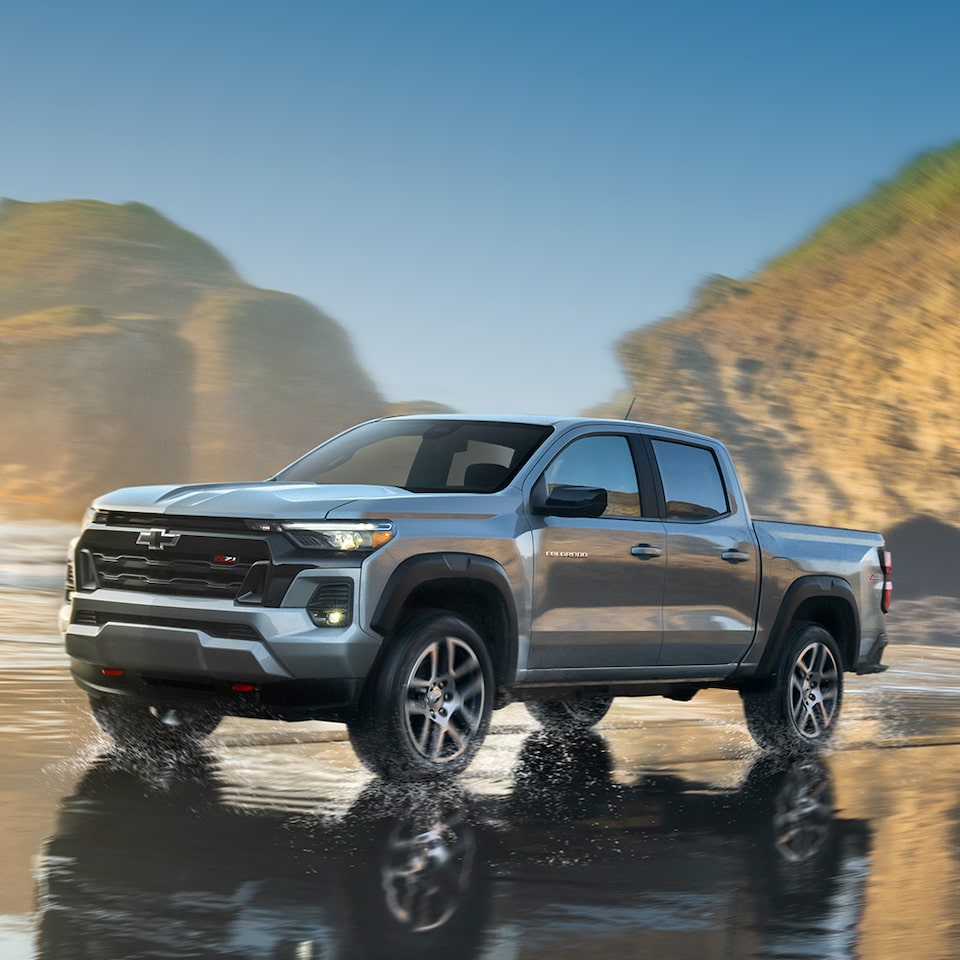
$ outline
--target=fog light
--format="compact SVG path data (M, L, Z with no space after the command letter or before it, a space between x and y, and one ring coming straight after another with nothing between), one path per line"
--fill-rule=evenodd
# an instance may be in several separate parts
M350 579L326 580L317 586L307 606L307 613L315 624L320 627L347 627L351 622L353 584Z

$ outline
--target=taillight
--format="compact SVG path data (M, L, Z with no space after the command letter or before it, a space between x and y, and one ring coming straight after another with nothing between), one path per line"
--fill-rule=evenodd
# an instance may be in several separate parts
M881 599L881 610L885 614L889 611L891 603L892 593L892 554L890 550L881 549L879 549L880 564L883 575L883 587Z

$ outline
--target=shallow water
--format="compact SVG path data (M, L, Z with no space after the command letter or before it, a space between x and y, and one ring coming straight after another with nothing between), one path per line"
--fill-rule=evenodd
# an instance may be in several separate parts
M403 790L379 784L361 769L337 725L225 721L201 756L180 764L118 756L94 726L62 666L42 666L48 650L40 647L38 664L6 668L0 678L0 816L4 825L4 869L0 875L0 957L398 957L453 952L459 957L740 957L954 958L960 951L956 906L960 863L957 773L960 768L960 653L919 647L895 652L891 672L850 681L838 743L817 762L787 765L765 758L750 744L735 696L714 692L686 704L621 699L595 734L561 743L543 735L518 705L501 712L476 763L454 788Z
M947 960L960 956L960 799L960 650L942 646L894 644L886 674L849 679L837 741L818 759L790 763L766 757L752 746L736 695L711 691L688 703L621 699L593 734L560 741L542 734L520 705L500 711L475 765L453 786L400 789L376 781L359 766L339 725L225 721L198 756L176 759L120 756L96 729L55 637L65 532L43 529L26 564L0 562L0 815L4 836L0 882L0 956L1 960L159 957L250 958L457 957L514 960L525 958L838 958ZM908 608L890 631L910 629L911 640L950 632L951 599ZM0 544L24 532L0 526Z

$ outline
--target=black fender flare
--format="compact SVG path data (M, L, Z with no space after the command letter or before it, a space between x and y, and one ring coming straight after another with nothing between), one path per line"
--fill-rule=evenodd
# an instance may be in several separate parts
M444 551L416 556L402 561L390 576L382 592L371 619L371 627L384 638L394 631L400 620L407 602L416 589L428 583L442 581L477 581L494 586L503 602L507 622L502 666L497 672L500 679L509 682L515 674L518 651L518 616L512 585L503 567L491 558L473 554Z
M834 636L842 651L847 653L846 669L855 669L860 633L860 617L855 593L849 582L841 577L826 575L811 575L802 577L792 583L785 593L775 618L755 673L756 677L772 676L779 664L779 660L786 634L797 617L797 611L806 602L812 600L841 601L840 609L845 610L848 620L844 625L845 633L851 634L853 647L848 652L844 637Z

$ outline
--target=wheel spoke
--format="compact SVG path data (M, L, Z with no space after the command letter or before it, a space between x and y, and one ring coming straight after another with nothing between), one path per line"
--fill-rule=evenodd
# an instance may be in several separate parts
M450 636L446 638L445 651L445 659L442 672L444 676L451 676L456 677L455 668L456 658L457 654L458 642L455 637Z
M431 743L428 754L431 760L437 760L441 759L443 744L447 735L447 727L432 723L427 723L432 732Z
M467 745L469 738L469 730L466 735L456 728L455 724L451 723L445 729L445 734L453 741L457 748L458 752L463 749Z
M427 650L425 659L429 658L429 676L426 681L429 683L435 682L440 673L440 659L441 653L439 644L433 642Z
M484 684L482 674L478 673L463 689L459 691L462 703L472 700L478 695L482 696Z
M476 730L479 724L479 715L470 710L466 705L462 705L457 715L463 718L466 722L467 727L466 731L470 736Z
M459 679L473 671L479 670L479 665L471 653L456 669L451 671L451 676L455 679Z
M805 721L809 712L806 704L804 700L800 699L795 704L793 712L794 721L798 729L801 733L805 733L805 729L806 725Z
M420 733L417 739L417 744L420 752L425 754L427 750L431 734L431 729L433 726L428 717L424 717L422 723Z
M818 679L822 680L825 676L832 665L832 658L829 649L824 645L819 645L818 652L816 671Z
M811 711L811 715L818 726L818 729L825 729L830 725L831 714L822 700L813 705Z

